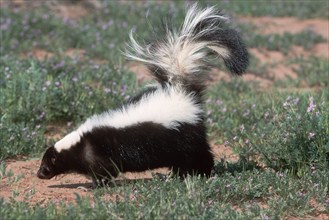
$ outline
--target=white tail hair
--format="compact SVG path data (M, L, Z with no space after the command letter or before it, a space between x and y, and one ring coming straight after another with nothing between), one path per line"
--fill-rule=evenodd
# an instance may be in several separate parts
M188 82L201 83L205 77L201 77L211 65L204 59L209 55L215 53L219 55L224 61L227 68L233 73L239 75L245 71L249 62L248 57L248 53L240 37L238 32L232 29L225 28L222 23L229 19L224 16L217 10L213 7L209 7L204 9L198 9L197 4L193 4L188 10L182 26L179 31L174 31L166 25L165 27L166 35L163 40L141 46L135 39L132 32L130 32L130 43L127 48L125 55L130 59L142 62L146 64L156 78L161 82L167 82L174 83L173 79L182 78Z

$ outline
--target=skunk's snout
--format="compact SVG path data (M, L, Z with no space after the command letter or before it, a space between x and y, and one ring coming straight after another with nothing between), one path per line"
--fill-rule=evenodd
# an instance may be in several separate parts
M43 166L41 167L40 168L37 173L37 177L41 179L50 179L54 176L55 176L49 169L49 168Z

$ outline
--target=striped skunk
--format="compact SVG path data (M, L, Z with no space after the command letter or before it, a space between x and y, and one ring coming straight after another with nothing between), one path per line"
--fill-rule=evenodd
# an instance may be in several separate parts
M46 150L36 176L42 179L49 179L59 174L74 172L92 177L94 187L102 184L117 176L121 172L134 172L163 167L170 167L173 172L183 178L188 174L197 174L209 176L214 164L213 155L207 140L204 111L203 95L206 85L205 81L211 65L207 62L206 58L211 55L216 55L223 59L225 65L232 74L241 75L246 69L249 62L248 53L237 31L225 27L224 22L228 19L213 7L199 9L195 3L188 10L184 21L179 31L165 26L166 35L163 39L144 45L140 45L130 32L130 44L125 55L129 58L144 63L158 83L151 86L118 108L89 118L82 125Z

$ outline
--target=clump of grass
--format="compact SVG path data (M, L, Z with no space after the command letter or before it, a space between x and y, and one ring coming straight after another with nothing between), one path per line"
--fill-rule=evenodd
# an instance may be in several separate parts
M44 125L33 125L26 123L21 122L19 123L12 123L3 118L2 118L0 122L0 138L2 141L2 146L0 150L0 160L2 160L10 157L14 157L18 155L30 155L32 156L44 149L46 143L44 135L45 131Z
M135 89L136 82L134 76L116 67L80 64L71 59L62 60L54 59L44 63L34 60L30 61L14 59L13 57L8 56L0 58L0 70L1 79L0 86L1 90L0 105L0 121L1 139L4 140L1 150L1 157L7 157L19 154L32 154L37 152L42 149L45 142L43 136L47 125L51 123L74 123L75 125L93 114L100 113L116 106L128 99L130 95Z
M289 63L298 66L294 70L297 74L297 78L291 79L282 80L275 82L275 87L298 88L305 88L316 89L325 88L329 86L329 71L328 73L329 66L328 62L325 58L321 58L312 56L307 58L301 57L295 59L290 61ZM324 96L327 97L329 96Z
M306 49L311 49L315 44L325 42L327 41L322 36L318 34L313 31L307 30L305 30L301 32L296 34L292 34L287 32L281 35L280 34L258 35L251 34L247 40L249 41L247 42L250 47L254 47L265 48L269 50L272 50L281 51L284 53L288 53L291 47L291 46L295 45L304 47Z
M266 135L258 144L253 145L256 149L256 151L262 155L266 164L276 170L283 170L288 169L300 176L304 174L306 169L324 169L328 168L329 162L329 138L327 134L329 130L328 103L326 103L320 99L314 100L313 96L309 96L308 106L306 101L307 97L295 97L288 96L281 108L278 108L277 116L272 119L276 127L271 133L270 135Z
M60 53L70 48L75 48L84 49L90 56L102 59L116 58L125 45L125 43L128 39L128 33L133 28L142 38L146 39L150 37L150 28L158 32L160 20L155 18L162 17L166 17L169 12L173 20L179 22L183 17L183 4L166 3L161 6L153 3L143 4L120 4L109 1L102 2L102 9L90 15L78 20L74 20L60 17L45 5L33 10L18 10L2 9L0 14L1 18L1 40L0 53L3 54L21 53L32 49L39 48L55 53ZM154 27L150 27L148 20L152 19ZM148 12L148 7L152 7L152 11ZM128 12L129 16L126 16Z
M307 85L311 86L311 87L315 86L319 87L328 88L329 84L329 65L328 60L327 60L323 58L310 57L309 59L304 59L298 60L295 62L301 66L297 69L297 70L299 82L306 81Z
M263 0L259 1L250 1L252 2L244 1L223 1L219 3L220 8L228 9L236 13L241 15L260 16L273 16L277 17L288 16L294 16L302 19L319 17L326 18L328 17L328 9L329 7L328 2L324 1L301 1L303 2L297 1L272 1Z
M240 157L250 160L259 160L259 156L265 165L276 170L288 170L300 176L307 170L313 167L324 169L328 169L329 142L328 133L329 129L328 106L326 93L315 94L313 95L306 94L296 97L289 95L284 98L283 94L274 97L268 94L258 94L254 90L246 91L249 87L245 87L244 92L238 92L236 88L239 87L243 88L243 82L239 84L223 85L216 87L215 94L221 94L221 99L217 99L214 95L209 102L209 111L218 113L216 114L209 114L208 120L211 124L212 137L226 143L227 145L240 150ZM229 85L231 89L230 97L223 96Z

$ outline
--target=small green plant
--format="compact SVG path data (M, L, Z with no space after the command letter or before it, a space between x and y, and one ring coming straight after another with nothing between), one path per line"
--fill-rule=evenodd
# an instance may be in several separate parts
M297 17L301 19L319 17L328 18L328 4L324 1L320 0L315 2L305 1L299 2L301 1L277 1L273 2L265 0L259 1L223 1L219 2L219 6L222 8L231 10L238 14L242 15L263 16L272 16L276 17L289 16L293 16Z
M323 92L314 96L303 94L296 96L287 95L285 99L280 98L284 94L279 94L275 97L267 94L259 94L253 88L243 87L244 83L237 83L235 84L219 84L210 94L221 94L219 99L214 95L208 101L208 120L211 130L211 136L228 146L234 148L240 152L240 158L249 161L258 161L260 156L261 162L278 171L287 169L296 174L301 175L308 169L328 169L329 141L328 136L329 126L327 93ZM230 90L230 97L225 96L227 88ZM249 89L249 93L245 92Z
M326 103L319 101L316 105L313 96L309 97L308 107L306 106L305 99L295 98L289 96L283 104L276 117L272 119L276 129L269 134L265 135L262 140L259 140L259 143L251 144L251 147L254 147L256 151L262 155L266 164L276 170L283 170L288 169L300 176L304 174L306 169L323 169L328 168L329 150L329 139L328 135L329 127L329 115L327 111L328 107Z
M13 175L15 174L11 171L13 170L7 170L6 167L6 163L5 161L1 161L0 166L0 180L6 179L6 183L9 184L15 183L17 182L25 176L21 174L19 175Z
M6 169L6 165L5 161L1 161L0 166L0 179L2 180L6 175L7 174Z
M326 42L326 39L314 32L309 30L305 30L301 32L296 34L293 34L286 32L282 35L278 34L260 35L256 35L252 34L247 38L248 42L247 42L250 47L267 48L265 49L272 50L281 51L284 53L288 53L290 48L294 45L301 46L306 49L311 49L315 44L319 43Z
M329 65L328 61L323 58L310 57L309 59L304 59L298 60L294 63L296 63L301 66L295 70L298 72L299 86L303 81L305 82L306 80L307 85L311 86L312 87L319 87L327 88L329 85Z

